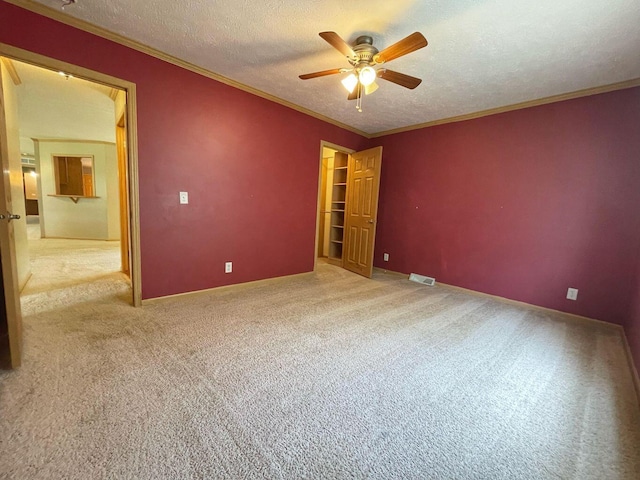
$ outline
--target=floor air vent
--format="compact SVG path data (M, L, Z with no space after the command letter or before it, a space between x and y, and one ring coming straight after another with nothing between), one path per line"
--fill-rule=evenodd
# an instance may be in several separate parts
M426 285L430 286L434 286L435 282L435 278L423 276L418 274L412 273L411 273L409 277L409 280Z

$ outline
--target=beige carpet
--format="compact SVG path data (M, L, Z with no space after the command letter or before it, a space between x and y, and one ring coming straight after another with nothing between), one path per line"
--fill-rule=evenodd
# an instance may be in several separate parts
M62 282L66 288L43 289L36 275L25 296L25 365L17 371L0 373L0 478L24 479L319 478L550 479L637 479L640 468L640 412L618 330L519 307L441 287L428 288L391 275L378 274L370 281L330 265L320 265L316 274L163 302L135 309L127 305L128 285L118 273L89 274L91 283ZM99 263L97 250L89 248L90 263ZM46 255L40 254L33 261L46 265Z
M34 309L50 309L53 301L65 305L86 301L87 294L97 298L104 296L103 288L107 288L111 292L119 292L126 298L130 299L131 295L126 286L117 281L125 278L120 272L120 243L116 241L49 239L40 239L40 224L28 224L27 229L32 275L22 292L22 303L26 313Z

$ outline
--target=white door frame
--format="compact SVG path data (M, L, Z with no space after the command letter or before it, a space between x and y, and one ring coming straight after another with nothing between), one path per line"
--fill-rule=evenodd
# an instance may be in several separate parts
M130 254L131 264L132 304L137 307L141 305L142 297L141 276L139 209L139 192L138 155L136 85L131 82L41 55L5 44L0 43L0 56L5 57L54 71L63 71L79 78L102 84L126 91L126 106L127 120L126 124L129 188ZM116 120L114 116L114 129Z

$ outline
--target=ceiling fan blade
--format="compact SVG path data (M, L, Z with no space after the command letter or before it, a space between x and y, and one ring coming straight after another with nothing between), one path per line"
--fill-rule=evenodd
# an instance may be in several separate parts
M376 63L382 63L390 61L427 46L428 43L425 37L419 32L415 32L396 43L386 48L373 57Z
M356 55L352 48L335 32L322 32L318 34L326 41L345 56L351 58L355 58Z
M422 81L421 79L414 77L401 73L386 69L382 69L378 71L378 76L381 78L409 89L415 89Z
M316 72L302 75L299 76L299 78L304 80L330 75L337 74L341 73L344 69L339 68L335 69L334 69Z

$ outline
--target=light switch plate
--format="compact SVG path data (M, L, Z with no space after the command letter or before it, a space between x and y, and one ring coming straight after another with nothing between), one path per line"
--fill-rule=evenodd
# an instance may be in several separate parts
M188 198L188 192L180 192L179 194L180 204L187 204L189 203Z

